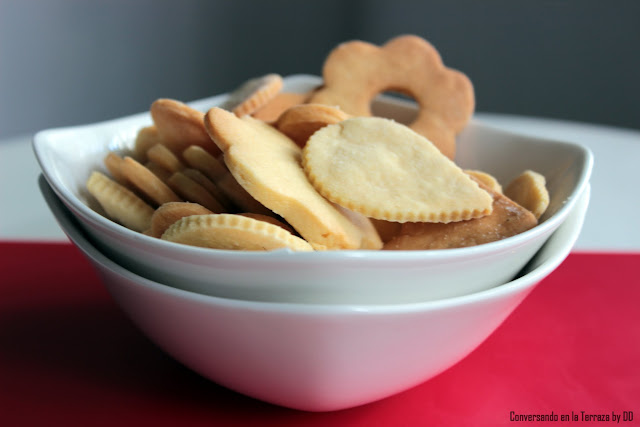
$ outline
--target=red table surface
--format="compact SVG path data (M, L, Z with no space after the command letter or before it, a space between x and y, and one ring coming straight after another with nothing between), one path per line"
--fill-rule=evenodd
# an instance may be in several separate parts
M640 254L573 253L553 274L543 281L490 338L458 364L433 379L400 394L364 406L328 413L307 413L264 403L225 389L187 369L161 351L137 330L110 298L87 259L71 244L0 242L0 426L71 425L93 426L123 424L164 426L223 425L347 425L351 426L378 425L504 425L537 423L512 421L512 414L556 414L560 424L562 415L577 416L580 424L603 424L584 421L587 415L633 415L633 421L620 424L640 424L640 280L636 270Z

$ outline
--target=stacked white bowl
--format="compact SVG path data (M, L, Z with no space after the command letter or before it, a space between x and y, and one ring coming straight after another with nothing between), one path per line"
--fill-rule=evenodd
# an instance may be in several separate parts
M264 253L214 250L171 243L128 230L101 215L83 186L92 170L103 170L102 160L108 151L131 148L137 130L151 122L147 113L93 125L38 132L34 140L34 149L43 171L40 189L62 228L95 266L116 301L138 326L163 349L190 368L220 384L253 397L292 408L315 411L336 410L371 402L417 385L457 363L494 331L541 279L552 272L569 253L581 229L589 198L589 181L593 160L590 152L579 145L505 133L473 121L459 137L457 162L462 168L487 171L504 183L528 168L546 175L551 202L539 225L513 238L469 248L428 251L338 251L299 253L284 250ZM376 105L376 112L403 121L415 113L411 104L382 98ZM295 76L285 79L285 90L304 91L318 83L317 77ZM225 95L194 102L193 107L205 110L224 101Z

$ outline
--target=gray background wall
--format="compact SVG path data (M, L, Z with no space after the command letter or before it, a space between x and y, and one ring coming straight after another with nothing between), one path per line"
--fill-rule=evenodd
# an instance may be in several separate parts
M425 37L439 49L446 64L466 72L475 84L478 111L531 115L640 128L640 1L630 0L524 0L349 1L325 0L321 2L225 0L135 0L90 1L86 0L0 0L0 139L51 127L87 123L145 111L155 98L168 97L188 101L227 91L250 77L271 72L319 74L326 54L339 42L356 38L379 44L398 34L414 33Z

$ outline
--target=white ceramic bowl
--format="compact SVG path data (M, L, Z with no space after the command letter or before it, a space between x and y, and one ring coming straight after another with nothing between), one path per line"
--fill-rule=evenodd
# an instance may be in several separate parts
M513 278L557 227L565 220L588 183L592 165L592 155L587 149L575 144L538 139L504 132L473 122L459 135L457 162L461 167L489 172L504 184L526 169L533 169L545 175L550 193L551 203L540 224L527 232L501 241L468 248L426 251L334 251L307 253L294 253L289 251L257 252L224 251L185 246L149 237L129 230L103 217L85 189L85 182L93 170L105 170L102 161L107 151L131 149L137 130L151 123L150 115L145 113L98 124L44 131L34 137L34 149L44 175L56 193L79 220L81 228L87 232L93 244L115 261L139 275L186 290L221 297L262 301L319 303L370 304L418 302L463 295L503 284ZM375 103L375 112L405 123L415 114L415 104L384 97ZM319 84L320 78L302 75L285 78L285 90L304 92ZM204 111L223 102L227 94L191 103L193 107Z
M501 286L469 295L436 301L397 305L329 305L257 302L220 298L184 291L140 277L111 260L90 243L74 218L53 193L44 179L40 179L41 189L61 227L94 265L114 299L140 329L164 350L186 366L221 385L261 400L301 410L326 411L346 408L378 400L415 386L433 377L461 360L489 336L537 284L566 258L579 234L588 204L589 188L585 189L566 220L552 235L518 278Z

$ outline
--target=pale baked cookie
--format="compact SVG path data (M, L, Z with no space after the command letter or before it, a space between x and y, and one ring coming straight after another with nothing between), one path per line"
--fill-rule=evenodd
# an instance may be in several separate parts
M299 234L316 248L339 249L356 249L361 247L362 234L358 227L321 196L309 182L300 164L301 150L292 140L268 124L249 116L238 117L220 108L213 108L206 114L205 124L210 136L224 153L225 163L239 184L253 197L265 206L286 220Z
M254 251L265 251L288 248L294 251L310 251L314 250L305 240L293 235L278 225L240 215L228 214L214 214L210 215L198 215L185 217L177 221L167 229L161 238L168 241L195 246L219 249Z
M284 111L293 106L305 103L311 95L311 92L307 93L281 92L277 94L265 105L251 115L255 118L270 123L275 122Z
M502 193L503 192L501 184L497 180L497 179L488 173L483 171L475 170L465 170L465 172L484 185L494 191Z
M325 197L335 203L371 218L400 222L416 221L431 222L452 222L485 216L491 212L492 197L425 138L407 127L388 119L373 117L358 117L324 127L318 131L308 140L303 152L303 167L314 187Z
M301 147L305 145L310 136L318 130L327 125L340 122L349 118L350 116L337 107L328 106L323 104L301 104L290 108L283 112L275 123L276 127L295 142Z
M221 108L231 111L239 117L254 113L269 103L280 91L283 85L282 77L274 73L251 79L247 81L232 92L223 104Z
M353 41L340 44L328 55L323 68L324 87L318 90L308 102L339 106L347 113L353 116L371 116L370 104L375 96L386 91L395 91L414 97L419 107L418 115L410 126L417 132L427 137L450 159L455 158L455 137L466 125L470 119L475 107L475 98L472 84L468 77L461 72L445 67L437 50L424 39L413 35L404 35L392 39L381 47L361 41Z
M519 234L532 228L537 224L537 220L531 212L515 203L507 197L480 184L493 196L493 210L491 214L480 218L444 224L440 223L403 223L398 234L385 244L383 250L420 250L456 248L473 246L498 241Z
M510 182L504 190L504 194L525 208L529 210L539 219L546 210L550 202L549 194L546 185L546 178L541 174L531 170L527 170Z
M151 218L151 224L150 229L147 234L153 237L160 238L165 231L174 223L178 220L187 216L213 214L210 210L196 203L188 202L168 202L158 207L154 212Z
M211 153L216 155L220 153L217 147L210 139L204 127L203 121L204 113L194 109L186 104L176 100L163 98L153 102L150 108L150 112L158 134L160 141L178 156L188 147L192 145L200 146Z
M108 217L130 229L136 231L141 232L149 228L154 209L146 203L131 191L100 172L94 171L90 176L86 184L88 191L98 202L104 210Z

